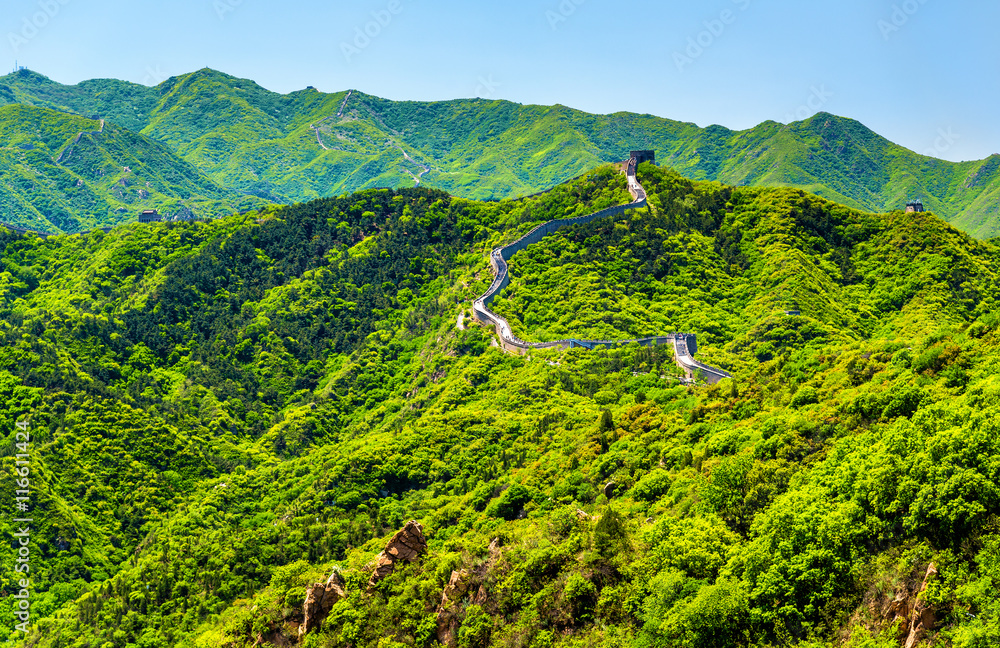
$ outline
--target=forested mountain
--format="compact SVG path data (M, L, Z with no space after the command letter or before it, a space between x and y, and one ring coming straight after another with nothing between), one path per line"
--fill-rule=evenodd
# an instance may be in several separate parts
M157 209L166 216L210 218L261 205L267 201L222 188L173 153L165 145L103 120L84 118L48 109L13 104L0 107L0 220L40 232L77 232L134 219L141 209Z
M4 572L0 619L11 646L436 646L808 646L993 645L1000 641L1000 528L998 385L1000 248L967 236L930 214L868 214L792 189L730 187L643 164L638 168L650 205L621 217L559 231L511 260L512 283L495 303L525 338L541 339L567 331L584 338L682 330L699 334L699 355L738 376L712 387L683 385L665 347L504 355L468 317L471 300L490 284L487 251L547 220L627 201L624 178L607 166L540 196L516 201L474 202L424 188L374 190L200 223L161 223L43 239L0 233L0 425L5 473L14 471L17 420L31 422L33 632L24 640L12 629L14 574ZM428 548L381 579L371 577L377 555L409 519L420 523ZM299 640L307 588L333 574L329 615ZM0 497L14 502L14 481L7 478ZM12 565L14 548L4 543L0 556Z
M622 160L634 148L656 149L659 162L695 179L717 180L732 185L799 187L860 210L889 212L920 196L931 209L956 226L982 239L1000 234L996 205L1000 195L1000 155L976 162L953 163L920 155L882 138L858 122L824 113L789 125L767 122L743 132L716 126L700 128L693 124L637 114L592 115L562 106L526 106L504 101L475 99L434 102L393 102L356 91L325 94L311 88L285 95L270 92L251 82L206 69L172 78L153 88L114 80L96 80L65 87L29 70L0 77L0 103L22 103L99 118L160 142L224 188L282 203L332 196L364 188L414 186L415 181L471 199L511 198L544 190L604 163ZM107 222L127 222L131 214Z

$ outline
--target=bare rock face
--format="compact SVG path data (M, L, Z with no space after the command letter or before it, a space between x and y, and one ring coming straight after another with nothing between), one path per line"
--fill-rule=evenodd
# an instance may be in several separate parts
M469 589L468 577L470 572L464 570L453 571L450 579L444 591L442 598L442 607L454 602L458 601L468 593Z
M479 565L471 572L464 569L453 571L443 593L441 603L437 611L437 637L439 642L449 648L456 648L458 641L458 632L464 613L463 600L468 599L474 604L484 605L491 599L486 583L488 573L496 565L502 554L500 538L495 538L488 547L488 559Z
M319 628L325 620L336 602L346 597L343 581L339 573L334 571L325 584L317 583L307 589L305 601L303 608L304 620L298 632L300 638L311 630Z
M894 627L901 631L905 624L906 632L908 632L909 624L912 611L911 595L907 588L897 592L894 598L884 609L883 616Z
M469 571L463 570L453 571L442 596L442 600L437 612L437 638L442 644L451 648L457 647L458 631L460 623L459 616L460 606L456 605L468 594L471 585Z
M502 544L501 539L498 537L493 539L488 547L488 551L489 557L488 564L491 568L495 564L500 557L502 552Z
M414 562L427 548L427 542L420 524L411 520L391 538L385 549L378 557L375 568L368 585L369 590L379 581L392 573L397 562L403 561L408 562Z
M925 593L930 583L939 574L935 564L930 564L924 574L923 581L919 580L919 572L915 570L896 591L892 598L885 597L879 602L869 606L870 610L875 613L876 617L881 617L882 624L896 634L902 648L913 648L926 638L937 622L935 608L925 599ZM869 629L878 630L877 625Z
M927 634L934 626L936 622L936 616L935 611L927 601L921 596L926 590L930 582L938 573L936 566L932 563L928 568L920 591L914 604L909 626L909 633L904 648L913 648L920 641L925 638Z
M262 647L273 648L288 648L292 646L292 643L281 630L273 630L259 634L252 648L258 648Z
M612 481L606 484L603 490L605 497L609 499L613 498L618 485Z

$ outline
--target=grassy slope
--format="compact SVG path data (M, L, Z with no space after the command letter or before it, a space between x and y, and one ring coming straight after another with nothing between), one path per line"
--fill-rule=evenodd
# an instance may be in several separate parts
M455 613L466 645L836 645L848 634L857 645L898 645L893 619L881 611L935 562L944 574L932 592L942 642L987 645L998 636L996 498L996 362L1000 355L996 298L1000 253L933 218L865 214L790 190L730 189L643 166L639 175L651 194L649 211L555 235L513 260L526 278L579 280L592 290L560 299L515 282L509 291L535 319L528 330L553 330L569 312L585 334L681 327L700 333L703 357L737 370L738 383L690 390L670 378L668 349L575 352L515 359L488 348L482 330L455 331L455 318L488 283L485 251L550 217L594 206L622 193L622 179L606 169L533 200L476 204L425 191L376 192L207 224L161 224L44 241L4 236L0 371L5 431L19 414L34 412L41 512L34 645L250 646L294 632L306 586L339 565L351 591L310 645L433 645L436 608L453 569L481 573ZM366 595L367 565L394 530L411 517L423 522L431 553ZM787 319L777 311L793 298L805 316ZM486 548L495 537L504 547L492 562ZM611 480L619 489L611 503L600 491ZM718 299L726 307L693 314ZM154 452L169 439L174 452Z
M5 144L0 153L4 163L0 168L0 207L3 221L45 232L73 232L132 221L140 209L155 208L168 215L184 212L201 217L215 217L262 202L222 188L172 153L166 146L109 122L101 132L101 122L47 109L14 104L0 107L0 136Z
M429 166L422 182L468 198L485 199L527 195L555 185L601 163L621 160L631 148L655 148L661 162L692 178L716 180L736 185L799 187L853 207L880 212L900 208L909 198L922 197L929 209L981 239L1000 232L994 205L999 188L998 157L957 164L925 157L887 141L855 121L823 113L786 126L769 121L740 133L716 126L701 129L692 124L635 114L592 115L560 106L524 106L503 101L394 102L354 92L343 117L336 117L346 93L325 94L309 89L285 95L274 94L250 82L207 69L170 79L153 89L111 80L94 80L70 87L57 84L32 72L0 78L0 101L32 103L90 116L96 114L165 143L221 186L279 201L300 201L376 186L413 186L413 177ZM317 141L314 125L318 127L325 151Z

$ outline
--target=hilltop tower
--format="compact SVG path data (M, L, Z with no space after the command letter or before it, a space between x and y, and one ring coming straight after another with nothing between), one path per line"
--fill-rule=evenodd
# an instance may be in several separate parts
M637 165L645 162L649 162L655 164L655 151L651 150L639 150L635 151L631 151L629 156L636 159Z
M906 206L905 213L911 213L924 212L925 210L921 200L920 199L908 202Z
M162 216L158 212L158 211L154 209L152 210L143 210L139 215L138 222L143 223L158 222L162 220Z

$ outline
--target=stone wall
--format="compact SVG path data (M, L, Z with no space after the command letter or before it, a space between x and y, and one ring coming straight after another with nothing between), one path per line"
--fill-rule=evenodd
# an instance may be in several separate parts
M655 152L651 150L640 150L636 151L631 151L630 155L630 159L635 159L637 164L648 162L655 164Z
M531 349L584 347L589 349L618 346L634 341L647 345L661 343L662 335L636 340L622 340L616 341L568 339L542 343L529 343L514 336L508 322L491 311L489 307L496 296L509 285L510 279L507 263L513 255L540 241L546 236L564 227L579 224L585 224L601 218L619 215L629 210L646 206L646 194L635 177L636 159L630 159L625 165L629 190L634 200L630 203L611 207L586 215L549 221L539 225L512 243L492 251L490 257L490 264L495 276L491 285L484 295L473 302L473 315L480 322L493 325L496 329L501 347L512 353L523 353Z
M623 166L628 180L628 188L633 198L631 203L612 207L579 217L552 220L538 226L512 243L490 251L490 265L494 275L494 280L488 290L479 298L473 302L473 315L478 321L495 327L501 348L512 353L522 354L532 349L571 348L611 348L636 343L645 346L674 343L677 364L692 377L696 374L701 375L709 382L713 383L730 376L725 372L697 363L692 356L697 350L695 335L674 333L631 340L591 340L567 339L541 343L526 342L516 337L506 319L492 312L489 308L496 296L510 284L508 261L517 253L563 227L588 223L601 218L619 215L629 210L645 207L647 203L646 192L636 178L636 170L639 160L634 155L638 153L651 160L652 151L633 152L634 154Z

